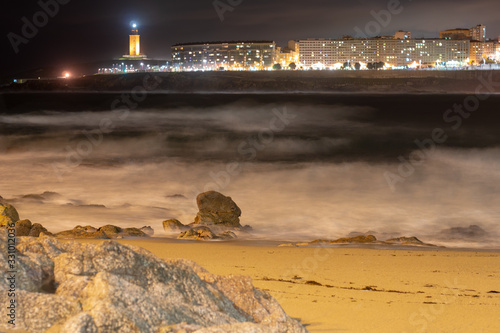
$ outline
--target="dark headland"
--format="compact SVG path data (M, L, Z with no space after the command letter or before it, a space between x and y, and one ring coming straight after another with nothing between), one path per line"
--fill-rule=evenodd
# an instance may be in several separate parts
M274 92L278 93L289 92L305 93L316 92L394 93L487 93L500 92L500 71L490 70L460 70L438 71L423 70L379 71L284 71L262 72L214 72L148 73L93 75L78 78L64 79L35 79L2 87L0 92L55 91L66 91L70 92L129 91L133 89L139 89L145 86L145 78L149 78L149 85L154 87L151 91L181 93L206 92Z

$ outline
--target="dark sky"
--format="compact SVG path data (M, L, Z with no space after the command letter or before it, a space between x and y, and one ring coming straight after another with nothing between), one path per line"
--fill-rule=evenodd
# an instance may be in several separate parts
M139 22L143 50L148 56L165 58L170 56L170 46L174 43L217 40L255 40L270 39L282 44L291 39L315 37L335 38L344 35L356 35L355 26L364 31L367 23L375 20L370 11L386 10L389 2L398 0L307 0L220 0L221 3L241 3L232 10L224 13L224 21L221 21L214 7L214 0L68 0L58 0L69 3L60 6L58 13L40 28L37 35L19 46L19 53L15 53L7 36L10 32L21 35L24 16L32 23L34 14L42 9L37 0L4 0L0 25L2 37L2 61L0 66L1 76L36 67L106 60L118 57L127 52L130 21ZM414 37L437 37L440 30L458 27L471 27L481 23L487 25L487 37L496 39L500 34L500 21L498 17L500 2L496 0L401 0L402 12L393 16L381 28L380 34L391 34L400 29L411 31ZM44 2L52 2L56 0L40 0Z

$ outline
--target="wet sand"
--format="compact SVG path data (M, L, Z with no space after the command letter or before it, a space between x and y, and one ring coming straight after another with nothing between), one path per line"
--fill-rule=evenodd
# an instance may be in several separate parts
M235 242L182 242L174 240L151 239L147 240L118 240L122 244L139 246L148 250L161 258L182 258L195 261L212 273L223 275L246 275L252 278L256 287L266 290L277 299L289 315L300 320L310 332L500 332L500 252L459 251L436 249L415 250L397 249L386 250L359 248L313 248L277 247L275 243ZM84 242L102 242L98 240L85 240Z

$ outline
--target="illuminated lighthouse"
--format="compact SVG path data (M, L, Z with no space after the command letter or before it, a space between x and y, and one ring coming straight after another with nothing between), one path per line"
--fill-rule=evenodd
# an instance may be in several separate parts
M129 54L123 56L123 58L128 59L145 59L148 57L145 55L141 54L140 37L138 30L138 26L137 23L132 23L131 26L132 30L130 35L129 36Z
M129 55L132 56L140 56L140 36L138 32L137 25L138 24L134 23L132 25L132 32L130 35L130 51Z

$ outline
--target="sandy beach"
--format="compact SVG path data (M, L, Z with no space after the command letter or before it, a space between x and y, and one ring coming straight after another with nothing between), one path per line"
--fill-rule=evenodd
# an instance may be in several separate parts
M286 312L292 317L300 320L310 332L500 332L500 252L484 252L444 250L407 250L403 249L387 250L359 248L313 248L279 247L274 243L265 244L252 242L186 242L162 239L144 240L119 240L121 244L138 246L148 250L161 258L182 258L195 261L212 273L223 275L246 275L252 278L256 287L266 290L279 301ZM83 242L97 243L101 240L79 240Z

